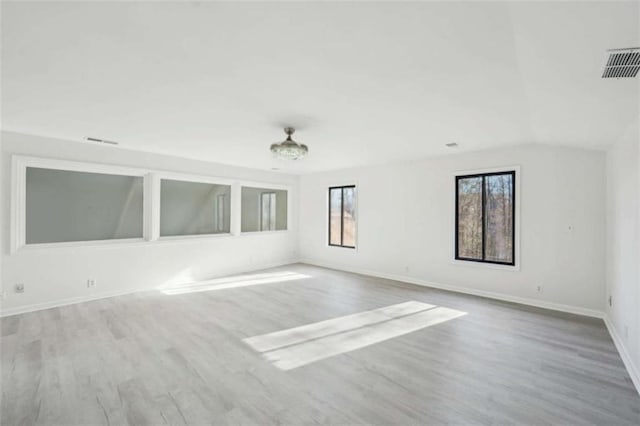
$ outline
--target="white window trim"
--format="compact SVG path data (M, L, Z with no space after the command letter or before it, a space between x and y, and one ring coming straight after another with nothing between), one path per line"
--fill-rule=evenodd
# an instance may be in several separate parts
M11 186L11 211L10 254L22 251L49 249L71 249L83 247L139 246L144 244L173 243L183 242L195 239L210 239L240 236L241 204L241 190L242 186L283 190L287 190L287 230L248 233L257 234L289 233L291 228L292 190L291 185L273 184L266 182L245 180L222 177L199 175L143 168L130 167L108 164L18 155L12 155ZM143 238L135 238L26 244L26 171L28 167L119 175L143 177ZM161 179L231 185L230 208L231 233L223 233L160 237L160 185Z
M329 249L343 249L347 252L357 253L359 249L359 232L360 212L359 208L360 190L357 180L346 180L342 183L340 183L325 185L324 189L325 193L325 212L324 214L326 218L325 227L325 247ZM356 234L355 237L355 247L346 247L329 244L329 230L330 226L329 207L330 200L329 195L329 188L336 187L343 187L346 186L355 186L355 210L356 214L355 229Z
M455 265L486 269L501 270L505 271L518 272L521 270L521 259L520 255L521 251L520 235L521 223L521 200L522 196L521 187L521 181L522 177L520 165L505 166L479 169L461 170L452 173L452 192L451 201L450 228L452 232L451 245L451 263ZM514 230L515 236L515 265L504 265L460 260L455 258L456 228L455 230L456 200L455 192L456 176L501 172L508 172L513 171L515 174L515 224Z
M143 190L143 236L139 238L134 238L61 242L26 244L26 171L28 167L83 172L143 177L143 186L147 187L148 174L143 170L138 169L100 164L78 162L54 159L49 159L33 157L12 156L12 182L13 180L11 199L12 204L11 225L11 252L13 253L26 248L33 249L63 247L73 247L102 245L129 244L137 242L144 242L148 236L148 207Z

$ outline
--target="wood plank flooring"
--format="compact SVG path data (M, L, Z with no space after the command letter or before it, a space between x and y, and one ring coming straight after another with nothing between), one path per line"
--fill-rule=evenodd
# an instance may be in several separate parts
M295 265L263 271L268 274L289 271L310 276L304 279L272 282L171 295L152 291L2 318L1 359L2 393L0 423L5 426L18 425L311 424L557 424L640 425L640 400L602 321L598 320L304 265ZM244 339L411 301L463 311L466 315L286 371L280 369L242 340Z

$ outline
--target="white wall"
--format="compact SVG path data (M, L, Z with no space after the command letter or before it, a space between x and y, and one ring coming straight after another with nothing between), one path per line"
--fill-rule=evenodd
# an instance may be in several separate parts
M228 166L84 143L73 142L2 132L2 288L8 297L2 302L2 313L6 314L70 301L153 288L170 283L191 282L231 273L248 271L270 266L289 263L297 259L297 211L292 207L290 222L291 228L288 232L258 233L250 235L205 237L167 241L107 244L97 244L93 246L21 249L15 254L9 254L10 230L11 154L15 154L77 161L101 163L198 175L221 177L258 182L265 186L272 184L292 186L292 200L297 198L298 177L284 174ZM25 294L17 294L12 291L16 282L25 284ZM87 279L95 279L96 287L88 289L86 285Z
M476 152L398 164L343 170L302 176L300 182L300 250L303 261L348 270L398 278L418 283L429 283L522 301L595 315L602 311L605 276L605 207L604 152L534 145ZM519 196L521 201L520 271L494 269L483 265L452 264L454 208L454 172L514 165L521 166ZM327 190L328 186L356 183L358 188L358 223L357 250L327 246ZM537 286L542 286L542 293L537 293Z
M607 153L607 275L606 298L612 296L612 307L607 302L605 308L610 328L629 371L640 392L640 145L640 131L637 123L635 127L630 127L624 136Z

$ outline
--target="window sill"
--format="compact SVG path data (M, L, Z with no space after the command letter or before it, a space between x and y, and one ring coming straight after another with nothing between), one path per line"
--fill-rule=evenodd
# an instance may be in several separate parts
M248 231L242 232L238 235L243 236L250 236L263 235L284 234L289 232L289 230L277 230L273 231Z
M234 234L227 232L224 233L206 234L180 235L170 236L160 236L157 240L153 241L148 241L149 243L158 242L175 242L193 240L211 239L228 237L232 237Z
M451 263L458 266L465 266L478 268L485 269L489 269L506 271L513 272L520 272L520 266L518 262L514 265L505 265L501 264L480 262L470 261L455 259L451 259Z
M353 247L336 245L326 244L325 247L329 249L342 249L346 250L346 253L352 252L353 253L357 253L358 251L358 246Z
M149 242L143 238L129 238L127 239L99 240L63 242L43 243L25 244L19 247L16 251L16 253L22 252L46 250L47 249L66 249L89 248L123 247L124 246L134 246Z
M158 244L179 243L184 243L196 240L212 240L222 238L234 237L235 235L231 233L221 233L219 234L202 234L178 236L162 236L155 240L148 240L141 238L82 241L28 244L20 246L16 251L10 254L16 254L48 250L72 250L82 248L90 248L94 249L109 248L139 247Z

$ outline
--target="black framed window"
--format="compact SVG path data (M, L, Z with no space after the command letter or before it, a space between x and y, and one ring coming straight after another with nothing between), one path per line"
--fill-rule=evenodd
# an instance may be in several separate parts
M355 248L356 244L356 188L354 184L349 186L329 187L329 245L350 248Z
M505 171L461 176L456 176L455 259L462 260L515 266L515 182L516 176L515 171Z

